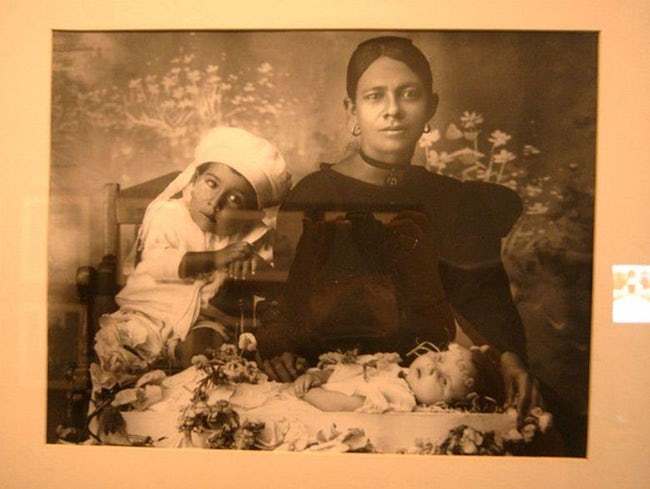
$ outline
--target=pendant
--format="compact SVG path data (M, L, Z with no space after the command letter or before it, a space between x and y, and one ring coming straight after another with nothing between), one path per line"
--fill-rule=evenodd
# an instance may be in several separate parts
M386 176L385 180L385 184L390 187L394 187L398 185L399 183L399 175L397 171L392 171Z

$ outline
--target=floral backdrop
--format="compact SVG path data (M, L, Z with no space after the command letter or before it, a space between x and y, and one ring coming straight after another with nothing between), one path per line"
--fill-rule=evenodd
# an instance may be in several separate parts
M185 167L201 132L218 124L239 125L273 140L283 152L296 181L317 168L318 162L338 160L353 144L344 120L345 66L357 43L377 33L344 31L246 32L57 32L53 33L51 201L49 240L50 301L75 302L74 279L76 267L99 262L102 252L101 187L112 181L127 187ZM515 189L524 201L525 213L504 243L504 256L513 284L513 292L527 328L531 366L582 411L586 410L590 324L596 117L597 46L595 33L497 32L419 32L406 32L430 59L441 103L429 133L420 140L414 163L455 178L488 180Z

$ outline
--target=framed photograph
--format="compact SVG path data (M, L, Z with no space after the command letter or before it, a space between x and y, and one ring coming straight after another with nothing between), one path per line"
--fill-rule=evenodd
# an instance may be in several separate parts
M271 366L274 357L287 353L306 358L308 366L338 372L337 359L318 357L329 352L356 352L360 357L346 360L360 368L381 353L399 354L405 397L412 398L418 383L408 377L408 365L453 355L462 334L479 334L474 344L517 356L533 377L537 408L526 426L531 433L555 421L553 448L529 451L508 446L524 439L514 417L502 412L510 385L464 388L452 394L418 394L404 405L394 405L384 381L360 383L353 397L367 400L355 408L370 415L368 428L361 413L349 420L303 412L304 399L283 408L289 423L321 435L330 423L340 426L324 440L338 451L347 447L341 426L364 433L364 442L354 441L352 451L512 454L586 457L586 446L591 314L598 41L596 32L456 31L282 31L53 32L51 200L87 198L91 219L78 219L79 205L58 211L67 217L50 225L51 263L59 266L92 257L84 266L98 268L88 280L89 330L84 336L95 348L91 413L100 405L101 389L113 397L126 388L133 397L121 404L128 430L168 395L172 379L146 385L123 373L148 359L142 374L163 357L178 369L158 370L162 377L189 365L166 351L171 342L189 343L194 335L156 325L174 322L168 311L196 306L181 299L184 288L207 287L149 270L147 251L156 229L140 222L155 219L150 201L167 193L168 204L192 211L201 201L200 186L182 177L188 169L214 161L243 176L263 202L267 183L291 175L293 182L267 202L281 207L264 246L274 248L275 290L240 287L237 274L213 291L220 313L230 313L228 301L247 302L258 296L261 309L280 303L247 330L256 337L270 380L295 381L294 364ZM189 228L164 246L180 251L223 253L249 223L241 222L230 231L203 230L222 239L213 248L188 248L196 217ZM197 308L193 323L221 328L220 341L192 347L196 355L224 341L236 347L244 322L236 326ZM155 445L172 446L180 434L177 419L184 406L169 406L170 426L139 434ZM144 256L128 277L122 271L138 227ZM117 345L105 338L112 326L119 334L132 335L144 323L149 337ZM303 439L266 441L258 446L322 448L307 434ZM253 423L275 424L273 401L256 416L229 397ZM385 416L375 432L372 427L378 413L415 410L421 414ZM271 160L251 144L274 146L280 155ZM50 289L78 292L69 282L59 287L52 269ZM221 203L211 200L204 204L221 221ZM361 392L372 385L381 401L370 401ZM303 426L304 417L324 419L322 426ZM330 412L340 405L334 401L314 404ZM455 435L453 430L468 424L477 432ZM321 234L301 225L306 220L324 228ZM63 236L76 237L74 246L58 245ZM492 446L469 440L496 436ZM244 358L232 368L256 367ZM171 195L190 188L189 200ZM476 417L447 420L468 411ZM109 325L104 313L123 322ZM485 418L504 419L492 428ZM166 232L179 226L175 221L162 227ZM453 371L446 382L462 382ZM158 286L135 285L145 278ZM173 301L161 298L168 286ZM114 304L111 296L126 283ZM197 425L192 432L215 429ZM233 150L204 148L217 144ZM408 431L413 439L391 432ZM383 367L371 371L381 379ZM181 387L192 391L195 380ZM481 373L467 374L472 383ZM104 283L115 274L115 284Z
M638 96L645 75L639 64L624 63L632 73L614 103L610 95L621 77L616 69L648 34L635 19L626 29L599 10L586 22L567 12L567 21L525 23L518 17L491 25L459 20L455 11L424 25L387 2L386 13L396 12L392 23L363 22L365 9L341 22L255 22L236 13L215 25L188 12L180 23L126 9L123 22L82 22L69 4L50 20L39 13L33 50L38 86L51 88L30 104L49 124L40 126L37 145L21 145L35 163L17 199L16 300L30 316L8 370L36 380L16 387L13 397L37 396L21 414L9 408L11 421L26 415L34 422L23 436L11 435L10 457L31 450L58 482L72 463L75 479L113 485L122 477L104 468L127 459L144 464L153 457L161 468L147 482L177 480L190 470L198 484L213 482L215 468L225 486L261 482L286 487L308 479L309 486L423 484L431 473L469 487L491 478L542 486L552 474L568 482L586 473L602 484L601 468L612 468L606 479L631 487L643 478L637 450L642 437L627 433L616 442L631 455L623 465L609 459L607 444L645 408L641 354L648 340L638 321L616 317L616 301L645 300L627 270L613 264L648 262L635 243L644 242L644 169L620 161L611 145L612 116L625 108L630 122L616 146L628 163L640 156L633 141L643 126ZM626 240L604 238L624 214L632 231ZM602 183L614 176L635 197L622 197ZM43 240L48 260L37 266L28 258ZM45 369L29 360L32 345L42 349ZM15 465L16 480L40 479ZM638 434L647 431L646 421L635 421Z

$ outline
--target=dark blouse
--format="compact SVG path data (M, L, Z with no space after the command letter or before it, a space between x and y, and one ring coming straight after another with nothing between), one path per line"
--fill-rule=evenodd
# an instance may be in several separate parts
M294 187L281 208L278 227L282 228L283 212L297 211L304 212L306 217L316 219L325 211L398 211L402 209L417 209L425 213L431 221L433 236L440 257L439 272L447 297L456 310L476 328L480 334L502 351L513 351L525 358L525 337L522 323L511 296L508 279L501 258L501 239L507 235L522 212L522 203L517 194L504 186L481 182L463 182L428 172L422 167L412 166L397 187L382 187L360 181L332 170L331 165L323 164L320 170L307 176Z

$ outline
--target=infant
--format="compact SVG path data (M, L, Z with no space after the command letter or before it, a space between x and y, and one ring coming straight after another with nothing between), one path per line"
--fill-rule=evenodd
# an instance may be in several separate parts
M442 403L449 405L462 400L471 393L487 394L490 390L493 397L497 397L495 383L498 373L488 360L486 347L468 349L456 343L451 343L446 351L428 351L414 360L408 368L398 366L399 356L395 354L360 355L353 364L338 361L334 364L328 363L318 369L312 369L294 381L294 390L297 396L324 411L358 411L362 412L411 411L418 405L431 405Z

